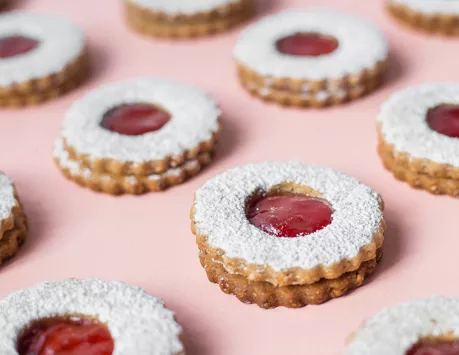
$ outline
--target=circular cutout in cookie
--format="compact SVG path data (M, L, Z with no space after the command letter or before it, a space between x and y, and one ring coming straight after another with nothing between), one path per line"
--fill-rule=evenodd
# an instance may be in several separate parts
M246 214L249 221L255 226L266 233L279 237L293 238L310 234L322 229L331 223L333 211L329 203L325 200L320 198L297 193L279 192L258 197L255 197L248 202L246 209Z
M67 317L57 317L40 319L33 322L23 330L17 341L17 350L19 355L82 355L112 355L114 348L114 341L107 327L103 324L93 319L77 316L71 316Z
M159 130L170 120L170 114L162 108L153 104L145 103L131 103L117 106L107 111L104 115L100 125L106 129L123 135L136 136Z
M15 36L0 37L0 59L4 59L13 57L25 54L33 50L38 47L39 41L32 38L20 35L13 35Z
M305 33L300 32L287 36L280 39L276 42L276 48L279 53L295 56L313 56L315 57L332 53L338 48L339 42L332 36L322 34L314 32L309 32Z
M459 138L459 105L455 104L442 104L428 110L427 115L427 122L430 127L437 132L444 135L455 138Z
M459 341L455 340L446 341L437 339L433 339L429 340L422 340L417 343L407 351L406 355L459 355Z

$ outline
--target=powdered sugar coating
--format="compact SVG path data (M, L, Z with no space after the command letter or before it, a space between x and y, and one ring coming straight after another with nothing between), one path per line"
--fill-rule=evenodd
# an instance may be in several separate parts
M459 14L459 0L388 0L395 4L405 5L413 10L426 14Z
M196 192L194 220L198 234L207 236L210 247L222 249L228 258L242 258L248 263L271 267L276 271L296 268L311 269L320 265L328 266L345 259L349 259L358 255L361 247L371 244L383 221L379 195L375 192L355 179L337 171L328 168L296 162L266 162L234 168L210 180ZM316 232L305 236L294 238L280 238L266 233L251 224L246 217L245 210L246 200L259 190L268 191L274 186L285 182L308 186L318 192L331 204L334 211L331 224Z
M359 74L365 69L374 67L378 62L388 58L388 46L382 32L369 22L350 15L334 11L322 9L312 10L290 10L266 17L244 30L234 49L234 56L239 63L252 70L265 76L282 77L309 80L336 79L341 78L348 74ZM335 37L339 43L338 49L329 54L316 57L310 56L293 56L283 54L277 51L275 44L279 39L300 32L316 32Z
M108 282L95 279L78 280L74 279L67 279L60 282L49 282L41 283L33 287L15 292L0 301L0 326L2 330L0 337L0 354L5 355L17 355L16 346L16 341L21 330L33 321L38 319L69 314L77 314L97 317L98 320L106 324L114 340L115 347L113 355L166 355L179 354L184 350L179 338L181 327L175 322L173 312L165 308L162 301L146 293L143 289L127 285L121 282Z
M14 188L12 180L10 178L0 171L0 221L7 218L11 216L13 207L16 205L16 202L14 194Z
M377 119L380 124L381 131L386 142L394 147L398 153L408 153L412 158L427 159L440 164L450 164L459 168L459 139L450 137L439 133L430 128L426 120L426 116L429 109L444 103L459 104L459 84L427 84L402 90L392 95L382 106Z
M360 330L355 333L344 351L344 355L405 355L408 350L422 337L445 335L449 333L459 337L459 299L440 297L438 296L426 299L411 301L382 311L378 314L365 322Z
M127 0L130 2L151 10L155 11L159 11L167 14L174 15L183 14L190 15L199 13L204 12L208 12L217 9L222 6L241 2L241 0L172 0Z
M67 19L49 15L17 12L4 13L0 15L0 38L15 35L21 35L32 38L40 42L37 48L24 54L10 58L0 59L0 87L5 86L9 86L15 83L20 83L39 78L62 71L65 67L81 54L85 45L84 36L81 30L74 24Z
M139 163L163 159L197 147L201 142L209 140L218 129L218 120L220 116L220 110L212 98L198 88L165 80L150 78L142 78L104 86L93 91L74 103L67 112L62 128L61 134L66 140L67 144L73 147L79 154L88 154L90 158L100 159L107 158L125 162ZM160 130L137 136L129 136L110 131L100 126L103 115L109 110L122 104L140 102L151 103L160 106L170 113L171 118Z

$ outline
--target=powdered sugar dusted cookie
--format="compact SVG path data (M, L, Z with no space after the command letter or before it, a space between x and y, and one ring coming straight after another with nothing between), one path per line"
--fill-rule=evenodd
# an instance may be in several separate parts
M422 187L432 192L456 195L459 193L459 131L457 123L459 119L459 85L443 83L441 84L425 84L421 86L406 89L392 95L382 106L378 117L379 137L379 152L387 167L393 172L398 171L397 176L409 182L417 187ZM425 176L431 178L429 183L423 183ZM406 170L405 178L403 175Z
M433 33L447 35L459 35L459 0L387 0L388 8L394 17L406 24L416 29L422 30Z
M426 299L411 301L382 311L365 322L357 332L351 336L349 343L344 351L344 355L384 355L388 354L397 355L449 354L456 354L459 348L459 299L440 297L434 297Z
M181 0L125 0L126 8L126 15L128 23L135 30L148 35L164 37L189 37L210 34L223 31L239 23L245 19L251 14L252 0L189 0L185 1Z
M78 353L104 354L123 355L163 355L184 354L183 346L180 340L181 328L174 319L173 313L165 308L162 301L148 294L144 290L118 282L109 282L93 279L82 280L68 279L60 282L47 282L14 293L0 301L0 325L2 329L0 345L0 352L5 355L18 355L34 353L59 353L66 343L66 350L72 350ZM68 349L69 343L73 345L72 349Z
M288 10L265 18L244 30L234 49L234 53L243 85L254 94L280 103L306 106L339 103L349 99L358 97L374 88L380 81L385 68L388 55L388 46L382 32L369 22L344 13L322 9L312 10Z
M32 103L56 96L65 90L77 84L87 72L87 60L84 36L81 30L75 25L66 19L48 15L17 12L0 14L0 106Z
M192 214L193 230L197 237L203 264L208 272L214 268L203 259L208 255L213 263L220 263L228 277L238 277L239 287L252 287L251 283L269 285L274 293L295 295L287 299L270 294L263 299L252 299L245 297L244 301L257 303L263 307L271 307L279 305L292 306L303 306L309 303L320 303L332 297L324 288L333 289L327 281L334 281L342 286L341 291L333 297L346 293L348 280L339 279L349 277L348 273L358 271L367 260L374 262L361 276L361 281L376 265L383 242L384 223L382 201L378 194L355 179L331 169L294 162L267 162L232 169L210 180L196 192ZM315 289L317 298L312 296Z

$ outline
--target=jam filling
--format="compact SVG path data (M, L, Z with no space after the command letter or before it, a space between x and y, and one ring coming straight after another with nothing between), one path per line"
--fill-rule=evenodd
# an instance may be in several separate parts
M276 49L281 53L296 56L319 56L329 54L335 51L339 45L338 41L332 36L325 35L318 33L312 32L310 33L298 33L279 39L276 43Z
M293 238L310 234L322 229L331 223L333 211L328 202L322 199L301 194L289 193L281 193L268 195L251 201L247 204L246 213L248 219L254 226L267 233L279 237L284 237Z
M19 35L14 35L16 36L0 37L0 59L4 59L13 57L21 55L31 51L35 49L39 44L37 40L27 37Z
M106 326L94 320L76 317L58 317L54 318L48 318L35 321L26 328L18 338L17 349L19 355L112 355L114 348L114 342L109 331Z
M430 340L423 340L414 345L405 355L459 355L459 341L452 341Z
M443 104L433 108L428 111L427 116L427 122L430 127L437 132L444 135L455 138L459 137L459 105L453 104Z
M135 136L159 130L170 120L170 114L163 109L155 105L146 103L134 103L132 104L123 104L106 111L100 124L105 129L124 135Z

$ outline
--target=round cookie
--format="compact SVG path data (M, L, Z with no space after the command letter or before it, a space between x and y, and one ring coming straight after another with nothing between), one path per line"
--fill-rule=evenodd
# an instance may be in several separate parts
M0 14L0 107L10 106L17 107L41 102L58 96L71 89L81 82L88 74L89 62L83 33L78 27L66 19L49 15L17 12Z
M232 169L210 180L196 192L192 213L192 229L197 238L201 261L211 282L219 283L223 291L234 294L245 303L255 303L264 308L280 306L299 307L314 303L321 303L331 298L337 297L362 284L364 280L374 269L382 254L383 236L385 226L382 200L376 192L352 178L332 169L295 162L266 162ZM275 211L274 216L268 211Z
M438 35L455 36L459 35L459 0L429 0L425 1L417 0L387 0L387 7L392 16L400 22L414 29L423 31Z
M343 355L384 355L388 354L399 355L446 354L456 354L459 348L459 300L445 297L433 297L428 299L414 300L386 309L364 322L362 326L356 333L352 334L344 351Z
M2 329L0 351L4 355L23 355L33 348L36 352L59 349L64 345L60 341L61 336L73 345L75 351L85 349L86 353L92 347L93 351L104 349L108 353L115 355L169 355L184 354L183 346L180 340L181 328L174 319L173 312L165 308L162 301L148 294L141 288L129 286L121 282L109 282L93 279L80 280L69 279L59 282L49 282L41 283L33 287L12 293L0 302L0 325ZM84 336L92 333L95 336Z
M273 101L284 105L307 106L323 106L342 103L359 97L371 91L380 84L385 71L388 58L388 45L381 31L365 20L344 13L321 9L312 10L289 10L266 17L244 30L233 51L242 85L251 93L267 101Z
M22 245L26 238L28 233L27 220L20 202L18 198L16 190L11 179L1 172L0 173L0 264L15 255L20 246Z
M377 119L379 136L379 153L384 164L397 178L407 181L411 186L424 189L435 194L448 194L454 196L459 196L459 134L456 128L459 117L459 85L444 83L440 84L426 84L416 87L412 87L393 94L382 106Z
M189 0L185 1L179 0L124 0L127 24L136 31L149 36L184 38L209 35L225 31L233 27L247 19L252 14L252 0Z

